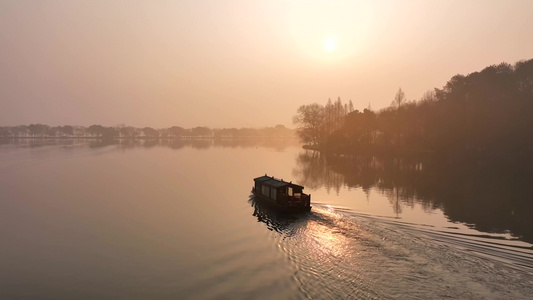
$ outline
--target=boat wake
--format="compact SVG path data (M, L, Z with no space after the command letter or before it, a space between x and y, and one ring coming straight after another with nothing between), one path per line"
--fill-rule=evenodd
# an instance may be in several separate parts
M374 217L369 215L357 213L346 209L335 209L346 215L356 218L365 218L374 220L397 228L411 235L447 245L456 249L487 260L533 275L533 245L519 240L515 238L507 238L501 235L494 235L481 233L477 234L465 233L459 232L449 227L445 230L428 225L409 223L394 219Z
M403 223L399 221L362 214L348 210L315 204L311 213L295 217L273 216L264 211L262 216L269 229L278 233L278 246L290 262L294 279L305 298L337 299L342 298L358 298L362 299L383 298L417 299L438 298L497 299L528 299L533 293L533 250L528 243L484 235L465 234L418 224Z

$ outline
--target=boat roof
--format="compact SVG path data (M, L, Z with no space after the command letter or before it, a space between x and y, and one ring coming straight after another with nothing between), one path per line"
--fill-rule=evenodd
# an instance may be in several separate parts
M293 187L299 187L303 189L305 187L289 182L283 181L283 179L278 179L272 176L268 176L265 174L265 175L260 177L254 178L255 183L256 182L260 182L265 185L268 185L274 187L290 186Z

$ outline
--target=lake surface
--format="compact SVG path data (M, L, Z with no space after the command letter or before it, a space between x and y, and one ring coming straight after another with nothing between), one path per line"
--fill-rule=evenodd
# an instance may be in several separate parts
M248 141L126 141L110 143L98 141L4 141L0 146L0 299L442 299L531 299L533 288L532 212L526 178L509 181L504 178L475 176L469 171L456 172L453 176L423 163L406 160L329 158L303 149L296 142ZM311 193L313 209L310 213L297 216L280 215L255 202L250 193L254 178L266 174L305 185L306 193ZM518 189L512 182L526 187Z

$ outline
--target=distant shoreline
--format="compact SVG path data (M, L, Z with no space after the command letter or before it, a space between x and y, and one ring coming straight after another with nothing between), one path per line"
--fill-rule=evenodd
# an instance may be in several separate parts
M9 140L229 140L252 139L298 139L297 137L275 136L251 136L227 137L205 136L193 136L171 137L148 137L144 136L132 137L91 137L89 136L79 137L74 136L56 137L47 136L31 137L24 136L20 137L12 137L0 136L0 139Z

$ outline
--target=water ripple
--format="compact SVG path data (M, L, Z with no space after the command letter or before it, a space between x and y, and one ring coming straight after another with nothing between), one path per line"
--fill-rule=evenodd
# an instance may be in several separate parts
M479 236L464 235L417 224L410 224L356 213L345 210L340 211L327 206L315 206L312 212L297 219L283 220L277 215L265 223L281 236L277 247L288 259L295 270L293 277L304 298L335 299L378 299L382 298L427 299L428 294L435 298L446 298L497 299L502 298L527 299L533 292L532 278L533 252L529 247L508 240ZM271 215L262 215L265 219Z

